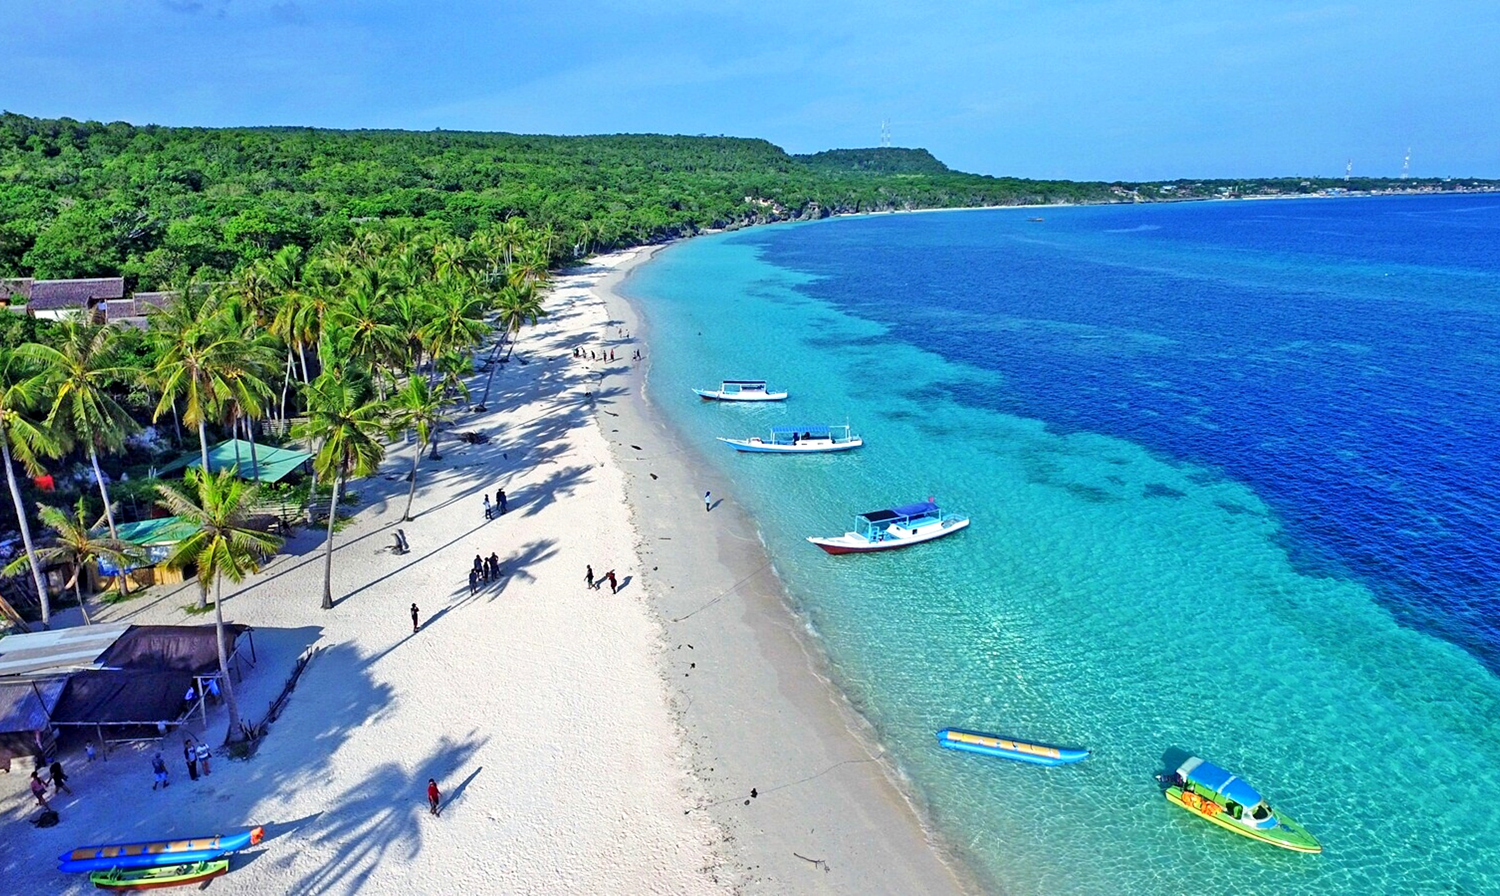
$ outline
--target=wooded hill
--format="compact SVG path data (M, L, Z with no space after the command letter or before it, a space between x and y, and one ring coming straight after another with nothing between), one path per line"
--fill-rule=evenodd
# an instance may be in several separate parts
M203 129L38 119L7 113L0 117L0 276L59 278L124 274L134 288L159 288L189 271L227 272L287 245L313 247L347 240L362 221L409 218L463 237L515 216L554 231L553 260L715 228L780 219L891 209L1116 200L1105 184L1001 179L951 171L924 150L869 149L792 156L763 139L642 135L563 137L461 132L345 131L302 128Z

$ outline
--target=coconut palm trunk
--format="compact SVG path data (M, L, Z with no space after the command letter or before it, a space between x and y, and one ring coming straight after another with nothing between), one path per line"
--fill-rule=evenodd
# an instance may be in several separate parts
M217 578L215 585L215 611L216 643L219 667L222 679L222 689L229 715L229 734L226 740L234 740L245 733L229 672L225 643L225 633L222 612L222 578Z
M210 465L209 455L206 432L206 422L200 418L198 425L198 431L200 439L201 465L205 474L212 472Z
M97 449L91 444L89 453L92 466L104 505L105 516L111 537L117 539L118 537L108 492L98 460Z
M418 466L423 452L426 448L425 444L419 443L414 454L410 475L410 483L407 504L401 520L406 521L411 521L411 510L417 485Z
M0 430L0 453L2 453L9 487L17 516L24 547L37 591L42 617L42 626L47 629L50 625L50 602L42 575L35 554L35 550L26 513L11 459L8 434Z
M325 549L325 566L324 589L321 608L326 610L334 607L331 592L331 573L334 533L336 518L336 511L344 474L342 470L333 478L332 489L332 495L329 512L327 539Z

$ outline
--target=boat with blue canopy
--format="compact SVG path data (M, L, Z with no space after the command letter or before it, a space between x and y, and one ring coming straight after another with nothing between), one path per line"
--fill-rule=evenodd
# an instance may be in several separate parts
M1270 807L1259 792L1247 782L1227 770L1197 757L1189 757L1171 775L1160 778L1165 787L1165 797L1169 802L1221 827L1255 840L1290 850L1306 853L1321 853L1320 842L1301 825Z
M941 746L950 749L1000 757L1045 766L1057 766L1077 762L1087 758L1091 754L1088 749L1063 747L1008 738L996 735L958 729L946 728L937 732L937 738Z
M724 380L717 389L693 389L694 393L705 400L749 402L785 400L788 396L787 391L779 391L769 387L764 380Z
M821 453L851 450L863 446L863 439L853 433L848 425L805 426L782 426L772 427L769 440L756 437L745 439L718 437L718 441L724 442L741 452L794 454L801 453Z
M855 516L855 529L840 536L827 537L811 536L806 539L830 554L861 553L893 549L930 541L964 529L969 525L969 517L944 511L930 499L924 502L864 513Z

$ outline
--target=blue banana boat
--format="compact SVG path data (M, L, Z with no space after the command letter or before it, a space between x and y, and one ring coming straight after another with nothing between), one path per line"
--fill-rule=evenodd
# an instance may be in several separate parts
M210 862L225 854L259 844L264 837L264 827L257 827L236 834L162 841L88 846L80 847L59 856L59 870L65 872L88 872L184 865L199 862Z
M996 735L950 728L946 728L937 732L937 738L941 746L951 749L983 754L1046 766L1057 766L1081 761L1090 755L1090 750L1079 748L1069 748L1017 740Z

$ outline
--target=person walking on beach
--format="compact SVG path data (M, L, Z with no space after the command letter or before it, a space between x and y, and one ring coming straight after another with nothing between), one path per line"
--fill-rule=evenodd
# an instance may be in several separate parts
M414 634L418 632L419 626L419 607L414 603L412 603L410 610Z
M46 791L46 784L40 779L38 771L33 770L29 785L31 791L39 806L44 809L51 809L45 797Z
M484 516L487 521L492 519L492 506L488 494L483 495L484 511Z
M706 490L703 499L705 507L705 511L707 512L711 510L711 492Z
M617 583L615 573L612 569L605 574L605 578L609 583L611 589L611 593L613 594L617 593Z
M159 788L163 789L169 786L168 773L166 765L159 750L152 758L152 766L154 774L153 792Z
M72 795L71 789L67 786L68 775L64 772L60 759L54 759L50 766L51 783L54 789L54 794L59 790L63 790Z
M441 794L434 779L429 779L427 790L427 795L430 808L430 814L436 816L440 815L440 810Z
M473 568L474 572L481 576L483 575L483 562L481 556L477 552L474 559Z
M197 755L195 746L190 738L185 738L183 750L185 762L187 766L188 772L191 780L195 781L199 779L197 760Z
M588 588L593 589L594 587L594 574L591 565L586 565L586 584Z
M478 569L471 569L469 575L469 592L471 596L477 593L480 579L480 573Z
M493 577L496 582L500 581L501 573L501 568L500 559L497 553L491 553L489 560L492 570Z
M201 774L207 777L210 773L210 768L211 750L205 742L198 742L196 749L196 756L199 763Z
M499 508L499 514L504 515L507 511L507 499L503 487L497 491L496 502Z

